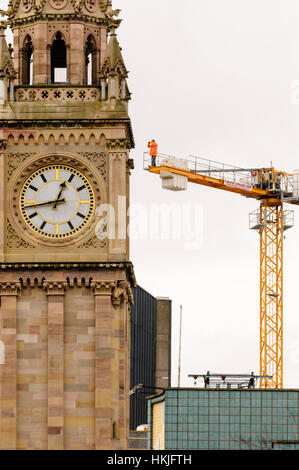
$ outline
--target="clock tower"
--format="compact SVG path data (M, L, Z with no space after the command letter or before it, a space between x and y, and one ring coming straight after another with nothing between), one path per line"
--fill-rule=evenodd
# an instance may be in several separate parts
M135 283L133 268L129 260L129 242L127 234L127 211L129 204L129 178L133 163L128 153L135 144L127 108L130 95L127 83L128 75L116 34L119 10L112 10L111 0L10 0L8 10L1 14L7 18L0 25L0 348L3 352L0 364L0 449L127 449L129 405L129 355L131 288ZM4 34L7 25L13 31L13 47L7 45Z

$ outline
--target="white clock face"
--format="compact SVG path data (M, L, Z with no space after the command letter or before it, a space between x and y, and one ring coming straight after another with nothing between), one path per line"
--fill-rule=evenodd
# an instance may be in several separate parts
M62 165L50 165L34 172L26 181L21 191L20 198L20 209L23 217L26 223L32 230L45 237L52 239L63 239L74 235L84 228L90 220L93 214L94 208L94 195L92 187L88 180L84 175L74 168Z

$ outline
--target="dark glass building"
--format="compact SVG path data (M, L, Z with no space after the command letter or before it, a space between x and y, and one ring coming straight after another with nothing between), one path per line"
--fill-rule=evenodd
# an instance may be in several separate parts
M130 373L130 387L131 391L130 402L130 429L135 430L140 425L147 424L147 403L146 396L151 395L161 388L170 386L171 362L171 301L167 298L155 298L139 286L133 289L134 301L131 313L131 350Z

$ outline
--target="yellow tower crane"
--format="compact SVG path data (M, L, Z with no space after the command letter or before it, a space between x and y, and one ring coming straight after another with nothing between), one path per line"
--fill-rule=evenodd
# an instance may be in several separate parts
M239 194L248 198L253 198L260 201L260 208L249 215L249 224L250 228L258 231L260 236L260 375L273 377L261 379L260 388L283 388L283 237L284 231L292 227L294 223L294 212L283 208L284 202L291 204L299 205L299 170L291 174L276 170L272 167L264 168L240 168L220 163L194 156L182 159L163 154L158 154L155 160L155 167L148 152L144 152L144 169L152 173L159 174L162 181L162 188L174 191L187 190L188 181L194 183Z

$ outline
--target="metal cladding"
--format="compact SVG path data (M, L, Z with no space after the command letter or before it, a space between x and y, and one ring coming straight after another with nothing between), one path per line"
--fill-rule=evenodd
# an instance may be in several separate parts
M147 423L147 402L145 397L155 391L156 379L156 346L157 300L142 288L138 286L133 289L134 301L131 313L131 354L130 377L130 389L139 384L148 386L139 390L130 397L130 430L136 429L139 425Z

